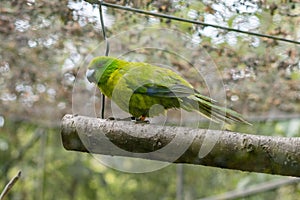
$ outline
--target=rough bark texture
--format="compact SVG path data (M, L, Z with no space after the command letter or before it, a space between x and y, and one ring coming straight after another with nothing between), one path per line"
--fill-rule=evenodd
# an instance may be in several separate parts
M292 138L269 136L251 135L225 131L197 129L182 127L161 126L148 124L136 124L132 122L118 121L112 121L95 118L80 116L65 115L62 121L62 128L61 132L63 144L65 149L69 150L116 156L122 156L133 157L177 163L184 163L202 165L247 171L293 176L300 176L300 138Z

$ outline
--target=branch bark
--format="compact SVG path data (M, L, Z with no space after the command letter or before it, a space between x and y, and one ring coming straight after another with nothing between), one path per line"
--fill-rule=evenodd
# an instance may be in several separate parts
M0 195L0 200L3 200L4 198L15 184L19 179L21 176L21 171L19 171L16 176L13 177L7 184L3 190Z
M65 149L69 150L116 156L123 156L178 163L184 163L217 167L247 171L300 177L300 138L292 138L271 136L251 135L225 131L198 129L183 127L160 126L151 124L136 124L132 122L120 121L112 121L95 118L80 116L65 115L62 120L62 128L61 132L63 144Z

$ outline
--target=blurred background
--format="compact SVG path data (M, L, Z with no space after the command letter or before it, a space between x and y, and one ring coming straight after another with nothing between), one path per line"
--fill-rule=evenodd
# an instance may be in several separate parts
M104 55L105 51L99 18L98 6L79 0L47 0L14 0L10 1L0 0L0 170L0 191L11 178L21 169L22 177L8 194L8 199L174 199L199 199L235 190L244 190L256 184L279 180L285 177L229 170L200 166L184 165L180 167L172 165L151 173L139 174L124 173L102 165L89 154L67 151L63 148L60 136L60 122L64 115L78 110L80 114L93 115L84 111L87 102L94 98L100 102L100 93L93 96L95 88L88 83L84 76L87 63L95 56ZM111 45L111 56L120 56L127 60L146 62L168 66L182 75L205 95L212 95L223 104L241 113L253 126L232 125L228 128L234 131L253 134L292 137L300 137L300 45L292 42L287 42L198 25L149 16L103 6L105 29ZM155 12L246 31L265 34L300 42L300 2L296 0L265 1L261 0L238 1L234 0L227 1L209 0L203 1L167 0L147 1L133 0L106 1L104 2ZM300 195L300 184L291 184L248 196L241 199L298 199ZM217 76L208 77L204 74L211 69L217 69ZM202 63L198 70L204 69L201 77L194 70L200 59ZM161 29L173 30L175 35L169 33L162 37ZM107 101L107 118L111 114L109 101ZM199 127L207 127L207 121L203 120ZM76 83L76 96L72 95ZM145 32L144 27L154 28ZM216 86L212 83L223 83Z

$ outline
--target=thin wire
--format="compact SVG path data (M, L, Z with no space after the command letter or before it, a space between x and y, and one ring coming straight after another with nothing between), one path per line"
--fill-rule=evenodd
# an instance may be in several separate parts
M99 2L99 9L100 21L103 37L105 41L106 45L105 56L108 56L109 52L109 43L107 39L105 29L102 10L103 1L101 0ZM105 109L105 96L106 95L102 94L101 103L101 118L104 119Z
M260 37L268 38L285 42L296 44L300 45L300 41L297 41L279 37L274 36L270 35L257 33L253 32L245 31L237 29L231 28L226 27L213 24L206 23L195 20L186 19L177 17L175 16L158 13L155 13L147 11L129 7L103 2L101 4L105 6L123 10L139 13L156 17L165 18L172 20L195 24L204 26L208 26L233 32L236 32L251 35L255 36Z

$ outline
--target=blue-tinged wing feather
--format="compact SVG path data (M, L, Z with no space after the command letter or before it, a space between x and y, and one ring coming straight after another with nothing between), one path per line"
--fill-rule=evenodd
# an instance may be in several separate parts
M174 98L186 97L194 94L194 89L183 85L177 84L169 86L169 87L152 83L150 84L145 84L134 91L134 93L137 93L155 97L168 98Z

